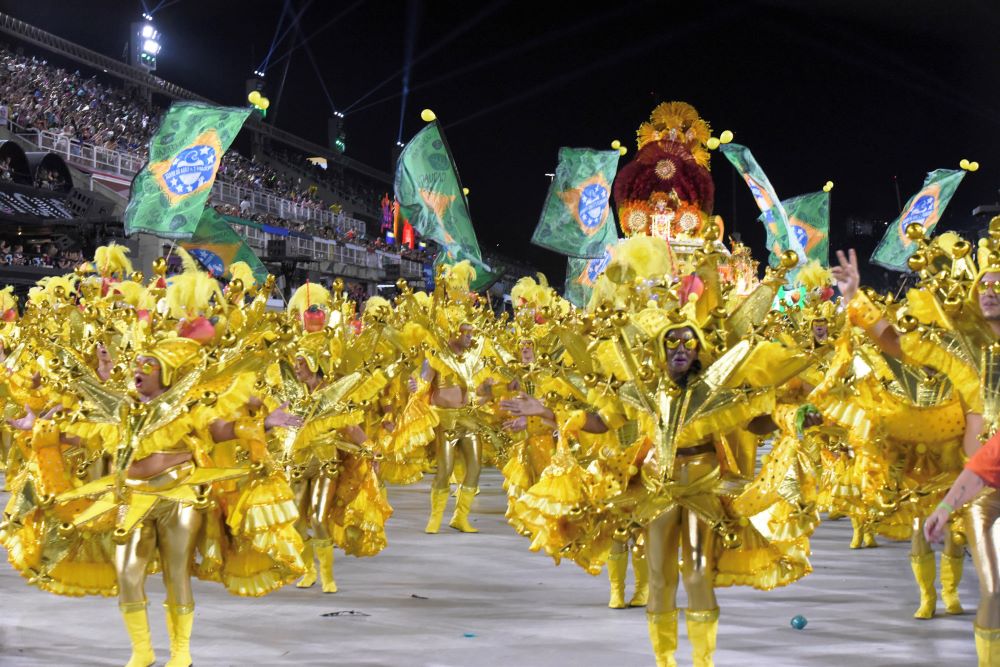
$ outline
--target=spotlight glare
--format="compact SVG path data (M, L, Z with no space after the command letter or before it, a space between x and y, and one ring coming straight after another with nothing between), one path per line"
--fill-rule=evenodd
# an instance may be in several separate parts
M155 34L156 32L154 28L151 24L146 24L142 26L140 33L141 36L146 39L151 39L155 38Z
M157 41L153 39L147 39L143 42L142 49L145 53L156 56L161 49L161 45Z

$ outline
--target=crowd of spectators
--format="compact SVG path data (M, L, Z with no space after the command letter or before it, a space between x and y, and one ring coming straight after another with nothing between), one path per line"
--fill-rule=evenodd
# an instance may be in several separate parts
M221 214L246 219L265 225L279 227L344 244L352 244L372 252L381 251L392 254L400 254L403 258L418 262L431 262L434 258L432 253L418 247L411 249L405 245L401 247L387 244L381 237L372 238L358 235L354 230L336 222L322 224L318 223L307 223L288 221L269 214L254 213L249 211L241 211L239 207L223 204L214 205L215 210Z
M291 169L314 181L321 183L335 193L342 202L351 204L370 213L374 212L385 190L384 186L380 187L361 176L342 169L331 168L328 162L326 167L310 163L305 156L285 150L273 150L270 154Z
M0 240L0 266L28 266L54 268L69 272L86 260L81 250L77 249L67 250L61 250L53 243L31 243L26 246L22 243Z
M157 128L165 110L80 73L53 66L43 59L16 53L0 45L0 128L13 124L21 128L44 130L55 134L54 150L72 154L80 150L80 143L94 144L98 149L128 153L144 161L148 156L148 141ZM230 149L224 156L219 175L220 180L256 190L268 191L276 197L319 210L338 210L342 202L324 202L318 194L316 185L308 183L310 173L296 179L283 176L265 164ZM373 211L377 208L378 194L373 190L365 190L357 179L346 173L339 175L343 183L326 182L331 189L346 200Z

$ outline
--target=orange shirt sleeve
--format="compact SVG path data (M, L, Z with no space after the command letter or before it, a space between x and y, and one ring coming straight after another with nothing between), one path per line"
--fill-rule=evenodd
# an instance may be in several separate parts
M983 479L988 486L996 488L1000 486L1000 432L998 432L979 449L967 462L965 468L970 470Z

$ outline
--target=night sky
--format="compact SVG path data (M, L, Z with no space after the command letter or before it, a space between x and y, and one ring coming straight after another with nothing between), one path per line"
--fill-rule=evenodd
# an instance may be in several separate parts
M903 202L918 189L927 170L957 167L961 157L979 161L983 167L964 181L938 229L970 228L973 207L997 201L1000 173L996 136L1000 119L1000 9L991 1L882 2L843 0L706 2L512 2L292 0L310 47L335 108L346 111L347 154L388 172L400 122L404 64L410 51L409 96L403 118L404 142L422 126L419 110L432 107L443 123L464 184L471 189L470 204L482 247L523 257L561 278L562 258L528 245L561 145L605 148L617 137L635 154L634 131L660 101L681 100L693 103L718 133L727 128L752 149L782 199L816 190L833 179L832 248L848 245L847 218L890 220L899 213L893 179L897 178ZM285 2L166 1L154 20L164 39L157 75L225 104L244 104L244 80L264 60ZM138 0L67 2L63 0L0 0L2 11L111 56L121 55L130 24L144 9ZM304 47L293 51L283 96L276 96L295 30L276 48L268 72L269 118L285 129L324 144L331 106ZM751 195L721 155L713 156L717 213L763 257L763 234ZM857 246L870 249L877 239L859 239Z

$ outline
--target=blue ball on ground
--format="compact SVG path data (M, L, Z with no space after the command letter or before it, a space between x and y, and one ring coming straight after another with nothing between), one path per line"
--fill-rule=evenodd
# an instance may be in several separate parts
M808 622L804 616L800 615L796 615L791 619L790 623L791 627L797 630L801 630L805 628Z

